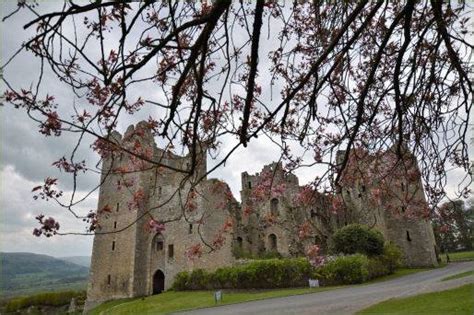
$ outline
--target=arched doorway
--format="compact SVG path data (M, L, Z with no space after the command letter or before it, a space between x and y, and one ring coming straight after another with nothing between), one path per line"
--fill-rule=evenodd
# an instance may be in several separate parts
M159 294L163 292L164 290L165 281L165 277L164 273L160 270L157 270L154 275L153 278L153 294Z

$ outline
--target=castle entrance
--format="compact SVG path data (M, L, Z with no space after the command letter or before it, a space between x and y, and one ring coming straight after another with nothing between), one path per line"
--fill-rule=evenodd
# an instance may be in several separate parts
M161 270L157 270L154 275L153 278L153 295L162 293L164 290L165 280L165 276L164 274Z

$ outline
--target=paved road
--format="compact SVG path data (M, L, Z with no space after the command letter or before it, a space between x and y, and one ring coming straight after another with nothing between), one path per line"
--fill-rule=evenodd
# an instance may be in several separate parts
M274 315L285 314L352 314L371 305L390 298L414 295L428 292L445 290L474 282L474 277L470 276L442 282L440 280L445 277L474 269L474 262L463 262L461 263L451 263L447 267L418 273L387 281L373 284L356 286L317 293L256 301L179 313L196 315L209 314L229 315L238 314L269 314Z

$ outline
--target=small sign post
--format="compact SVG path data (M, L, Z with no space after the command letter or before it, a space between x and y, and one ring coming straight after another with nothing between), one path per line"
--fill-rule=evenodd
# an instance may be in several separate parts
M218 292L217 290L214 294L215 302L216 304L221 301L222 301L222 292L220 289Z
M309 279L309 286L310 288L314 288L319 287L319 280L315 279Z

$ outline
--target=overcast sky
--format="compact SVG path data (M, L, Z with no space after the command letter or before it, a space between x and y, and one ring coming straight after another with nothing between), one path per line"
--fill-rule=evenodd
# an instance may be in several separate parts
M51 167L51 163L68 153L75 141L74 136L45 137L38 132L37 124L27 117L25 113L10 106L0 107L1 123L1 217L0 223L1 239L0 243L2 251L23 251L47 254L54 256L91 255L92 237L82 236L74 236L54 237L49 239L33 237L32 230L37 226L35 216L42 213L56 217L61 224L61 231L83 231L83 227L53 203L33 200L31 189L42 182L47 176L59 177L66 195L70 193L71 187L70 182ZM244 171L251 173L259 172L263 166L278 158L280 149L267 139L261 137L252 141L247 149L239 149L224 166L212 176L225 180L229 184L236 198L240 200L240 174ZM1 24L1 50L2 64L10 57L31 34L23 30L22 26L32 18L31 14L21 13ZM3 75L18 86L29 86L35 82L35 75L39 69L38 60L28 53L21 53L8 68ZM47 80L51 74L47 73L44 88L56 96L59 102L70 103L74 98L69 90L58 88L56 79ZM81 177L78 190L83 193L93 188L98 182L98 177L92 173ZM89 161L97 161L97 157L86 143L78 154ZM95 208L97 203L97 194L93 194L79 209L84 212ZM2 17L12 11L16 5L16 1L1 1ZM307 170L296 172L302 184L314 178L315 174ZM450 179L456 179L463 175L461 171L453 171L450 175ZM118 126L122 133L128 123L126 119ZM447 191L454 192L455 188L450 181ZM55 2L49 2L40 6L53 6ZM3 85L0 92L4 93ZM148 117L147 112L142 117Z

